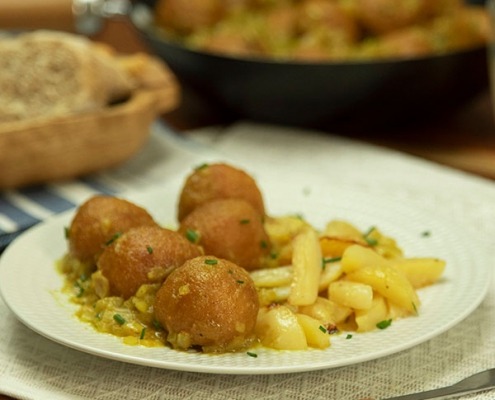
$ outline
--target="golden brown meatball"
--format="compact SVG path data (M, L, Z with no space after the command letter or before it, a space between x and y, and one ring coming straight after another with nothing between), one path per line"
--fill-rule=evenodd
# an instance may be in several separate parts
M178 210L178 219L180 221L195 208L199 205L212 200L222 198L240 198L250 202L260 214L264 215L265 211L261 193L254 179L245 172L226 164L218 164L204 165L195 169L195 171L187 178L180 195Z
M439 47L439 51L462 49L485 45L489 41L490 35L490 25L488 15L485 9L479 6L465 6L454 13L437 18L433 20L430 26L432 38L437 43L442 43Z
M261 215L249 203L241 199L219 199L204 204L196 208L184 218L178 231L203 248L204 254L208 254L229 260L248 270L252 270L261 267L263 257L269 253L269 239L265 231Z
M98 195L91 198L81 205L75 215L68 230L68 238L69 250L72 255L78 259L85 262L95 262L100 254L104 250L106 242L111 241L116 234L120 234L133 227L142 226L155 226L157 225L150 214L142 208L126 200L114 197L102 195Z
M223 16L226 10L222 0L159 0L155 7L155 16L157 24L164 27L184 33L189 33L195 30L211 26L220 20Z
M227 54L233 56L255 56L261 54L261 49L253 42L249 40L240 32L218 31L205 39L200 45L203 50L214 53Z
M365 28L374 34L382 34L386 33L415 24L420 23L426 16L429 11L427 4L430 0L409 0L405 1L389 0L358 0L357 5L358 15L360 20Z
M274 46L273 51L277 50L276 46L283 46L289 44L298 34L298 24L299 16L298 9L288 4L282 4L267 10L264 16L264 29L266 34L268 45Z
M425 8L425 12L428 17L433 17L437 16L450 14L462 8L464 4L464 0L430 0L426 2Z
M356 21L345 8L338 3L330 2L326 0L306 0L301 4L300 9L301 14L299 21L300 26L303 32L309 32L322 29L327 32L328 38L331 42L330 44L339 45L349 45L355 43L359 38L360 33L358 25Z
M109 294L128 298L135 294L141 285L147 283L158 283L163 281L172 270L183 264L187 260L201 255L199 248L191 243L177 232L156 226L152 227L142 227L132 228L118 238L104 250L97 263L98 268L107 279L109 283Z
M433 53L435 49L431 37L425 29L420 27L411 27L395 31L378 38L377 43L379 47L379 55L385 57L416 57L425 56Z
M241 350L246 348L252 342L259 305L257 291L249 274L242 268L231 262L211 256L202 256L190 260L172 272L157 293L154 305L155 317L168 332L168 340L174 348L186 350L191 347L198 346L207 352L221 352Z

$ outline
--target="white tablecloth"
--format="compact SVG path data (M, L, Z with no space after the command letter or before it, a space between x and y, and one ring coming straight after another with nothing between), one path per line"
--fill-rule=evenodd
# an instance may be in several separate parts
M22 325L0 299L0 393L23 399L99 399L103 400L144 399L331 399L345 400L376 399L434 388L453 383L477 371L495 367L495 289L492 285L488 296L468 318L445 333L427 342L397 354L351 366L304 373L253 376L216 375L171 371L127 364L97 357L66 348L40 336ZM155 125L149 143L132 161L114 170L99 174L82 181L61 183L42 189L67 199L70 204L77 204L98 190L116 193L131 190L143 190L165 181L171 176L182 175L201 162L212 160L227 160L245 168L262 182L264 175L287 177L290 172L301 179L307 174L325 174L330 184L344 180L376 190L393 191L414 206L432 210L446 218L454 219L466 229L466 246L474 235L485 246L495 247L495 183L392 151L331 135L248 123L242 123L225 128L211 128L189 133L184 137L174 135L159 125ZM42 205L32 192L11 191L2 193L8 204L15 204L40 221L59 211ZM22 229L7 211L0 202L0 229L4 232ZM495 391L476 394L464 398L481 399L495 399ZM495 266L495 258L486 260Z

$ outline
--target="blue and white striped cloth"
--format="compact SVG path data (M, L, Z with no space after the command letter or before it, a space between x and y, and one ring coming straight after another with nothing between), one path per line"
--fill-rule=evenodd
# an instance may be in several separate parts
M97 178L86 178L70 184L36 186L18 190L11 190L5 191L0 194L0 251L4 249L14 238L27 229L44 220L52 215L60 213L73 208L79 203L79 199L83 198L90 194L103 193L112 195L117 193L116 189L105 185L98 181ZM68 192L75 189L74 194L67 196Z
M79 179L12 190L0 191L0 252L4 250L6 246L20 234L31 227L53 215L72 209L92 195L99 193L114 195L129 190L140 190L153 185L169 177L185 173L190 167L212 157L208 148L196 142L186 139L161 122L156 122L152 127L149 141L141 151L126 163L114 169Z

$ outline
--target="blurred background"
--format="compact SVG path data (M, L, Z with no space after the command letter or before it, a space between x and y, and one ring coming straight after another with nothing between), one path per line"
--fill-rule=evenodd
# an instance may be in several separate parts
M48 0L42 3L35 0L14 1L6 0L0 4L0 27L9 30L48 28L73 31L107 43L123 53L143 51L160 56L177 76L181 86L181 100L179 108L163 117L172 126L180 130L245 120L322 130L381 143L487 176L495 176L495 168L480 159L495 146L493 117L489 88L488 45L491 30L484 1L440 0L397 1L393 0L165 0L154 1L90 0Z

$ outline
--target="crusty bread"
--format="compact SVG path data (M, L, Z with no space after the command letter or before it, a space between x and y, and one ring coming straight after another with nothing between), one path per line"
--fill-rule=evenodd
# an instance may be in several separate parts
M103 107L113 102L128 98L138 83L135 76L127 72L125 66L117 55L107 46L95 43L84 37L67 33L40 30L0 40L0 122L29 119L40 117L50 117L90 111Z
M54 32L38 31L7 39L0 39L0 189L12 188L76 177L118 165L132 156L143 146L150 134L150 125L158 116L175 108L180 102L180 88L177 80L165 63L153 56L142 53L123 55L106 45L76 35Z

